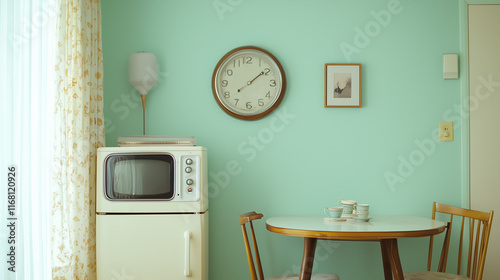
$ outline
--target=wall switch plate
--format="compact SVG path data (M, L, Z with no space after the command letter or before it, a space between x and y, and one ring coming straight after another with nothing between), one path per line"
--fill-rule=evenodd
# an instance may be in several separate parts
M439 140L440 142L447 141L453 141L453 122L439 122Z

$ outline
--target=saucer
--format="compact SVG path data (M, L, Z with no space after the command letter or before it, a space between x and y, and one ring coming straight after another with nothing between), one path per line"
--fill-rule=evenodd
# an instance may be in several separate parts
M350 219L357 218L357 214L343 214L342 213L341 218Z
M362 218L354 217L355 220L359 222L367 222L371 219L373 218L368 217L370 218Z
M324 221L327 222L342 222L347 220L344 218L333 218L327 217L329 218L324 218Z

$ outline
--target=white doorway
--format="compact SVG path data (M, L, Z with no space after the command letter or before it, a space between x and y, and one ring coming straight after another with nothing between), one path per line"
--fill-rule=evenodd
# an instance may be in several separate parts
M500 278L500 266L497 265L500 258L500 117L500 5L468 5L469 81L470 126L469 150L470 178L470 209L485 211L493 210L496 212L493 221L483 280L495 280Z

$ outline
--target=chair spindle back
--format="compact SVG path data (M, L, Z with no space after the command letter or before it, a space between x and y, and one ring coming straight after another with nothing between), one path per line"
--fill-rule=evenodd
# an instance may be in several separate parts
M254 230L252 221L257 219L261 219L264 215L253 211L240 215L240 223L242 228L244 241L251 277L252 280L258 280L257 275L255 269L255 265L256 264L260 280L264 280L263 270L262 267L258 248ZM255 263L254 265L254 259L252 256L252 252L247 232L246 224L248 223L250 224L250 230L252 238L253 247L254 247L255 259Z
M452 228L455 216L460 216L461 220L458 253L457 275L460 275L462 270L462 257L464 250L464 240L468 240L467 257L467 272L466 276L473 280L481 280L482 278L490 232L493 215L493 211L487 212L482 212L441 204L434 202L433 209L432 218L435 219L437 213L450 214L450 219L448 223L442 249L437 272L446 272L447 263L451 237ZM431 235L429 250L427 271L431 271L431 265L433 241L433 237ZM468 234L466 228L466 223L469 223Z

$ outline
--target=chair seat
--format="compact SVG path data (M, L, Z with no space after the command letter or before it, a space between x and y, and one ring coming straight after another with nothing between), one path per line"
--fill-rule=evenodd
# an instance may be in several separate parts
M412 272L405 272L404 275L404 279L407 280L467 280L471 279L465 276L464 276L439 272L423 271L416 271Z
M312 280L340 280L339 276L336 274L324 273L320 273L322 274L312 274L311 279ZM276 276L269 278L264 279L266 280L299 280L299 275L297 274L293 274L295 275L286 275Z

